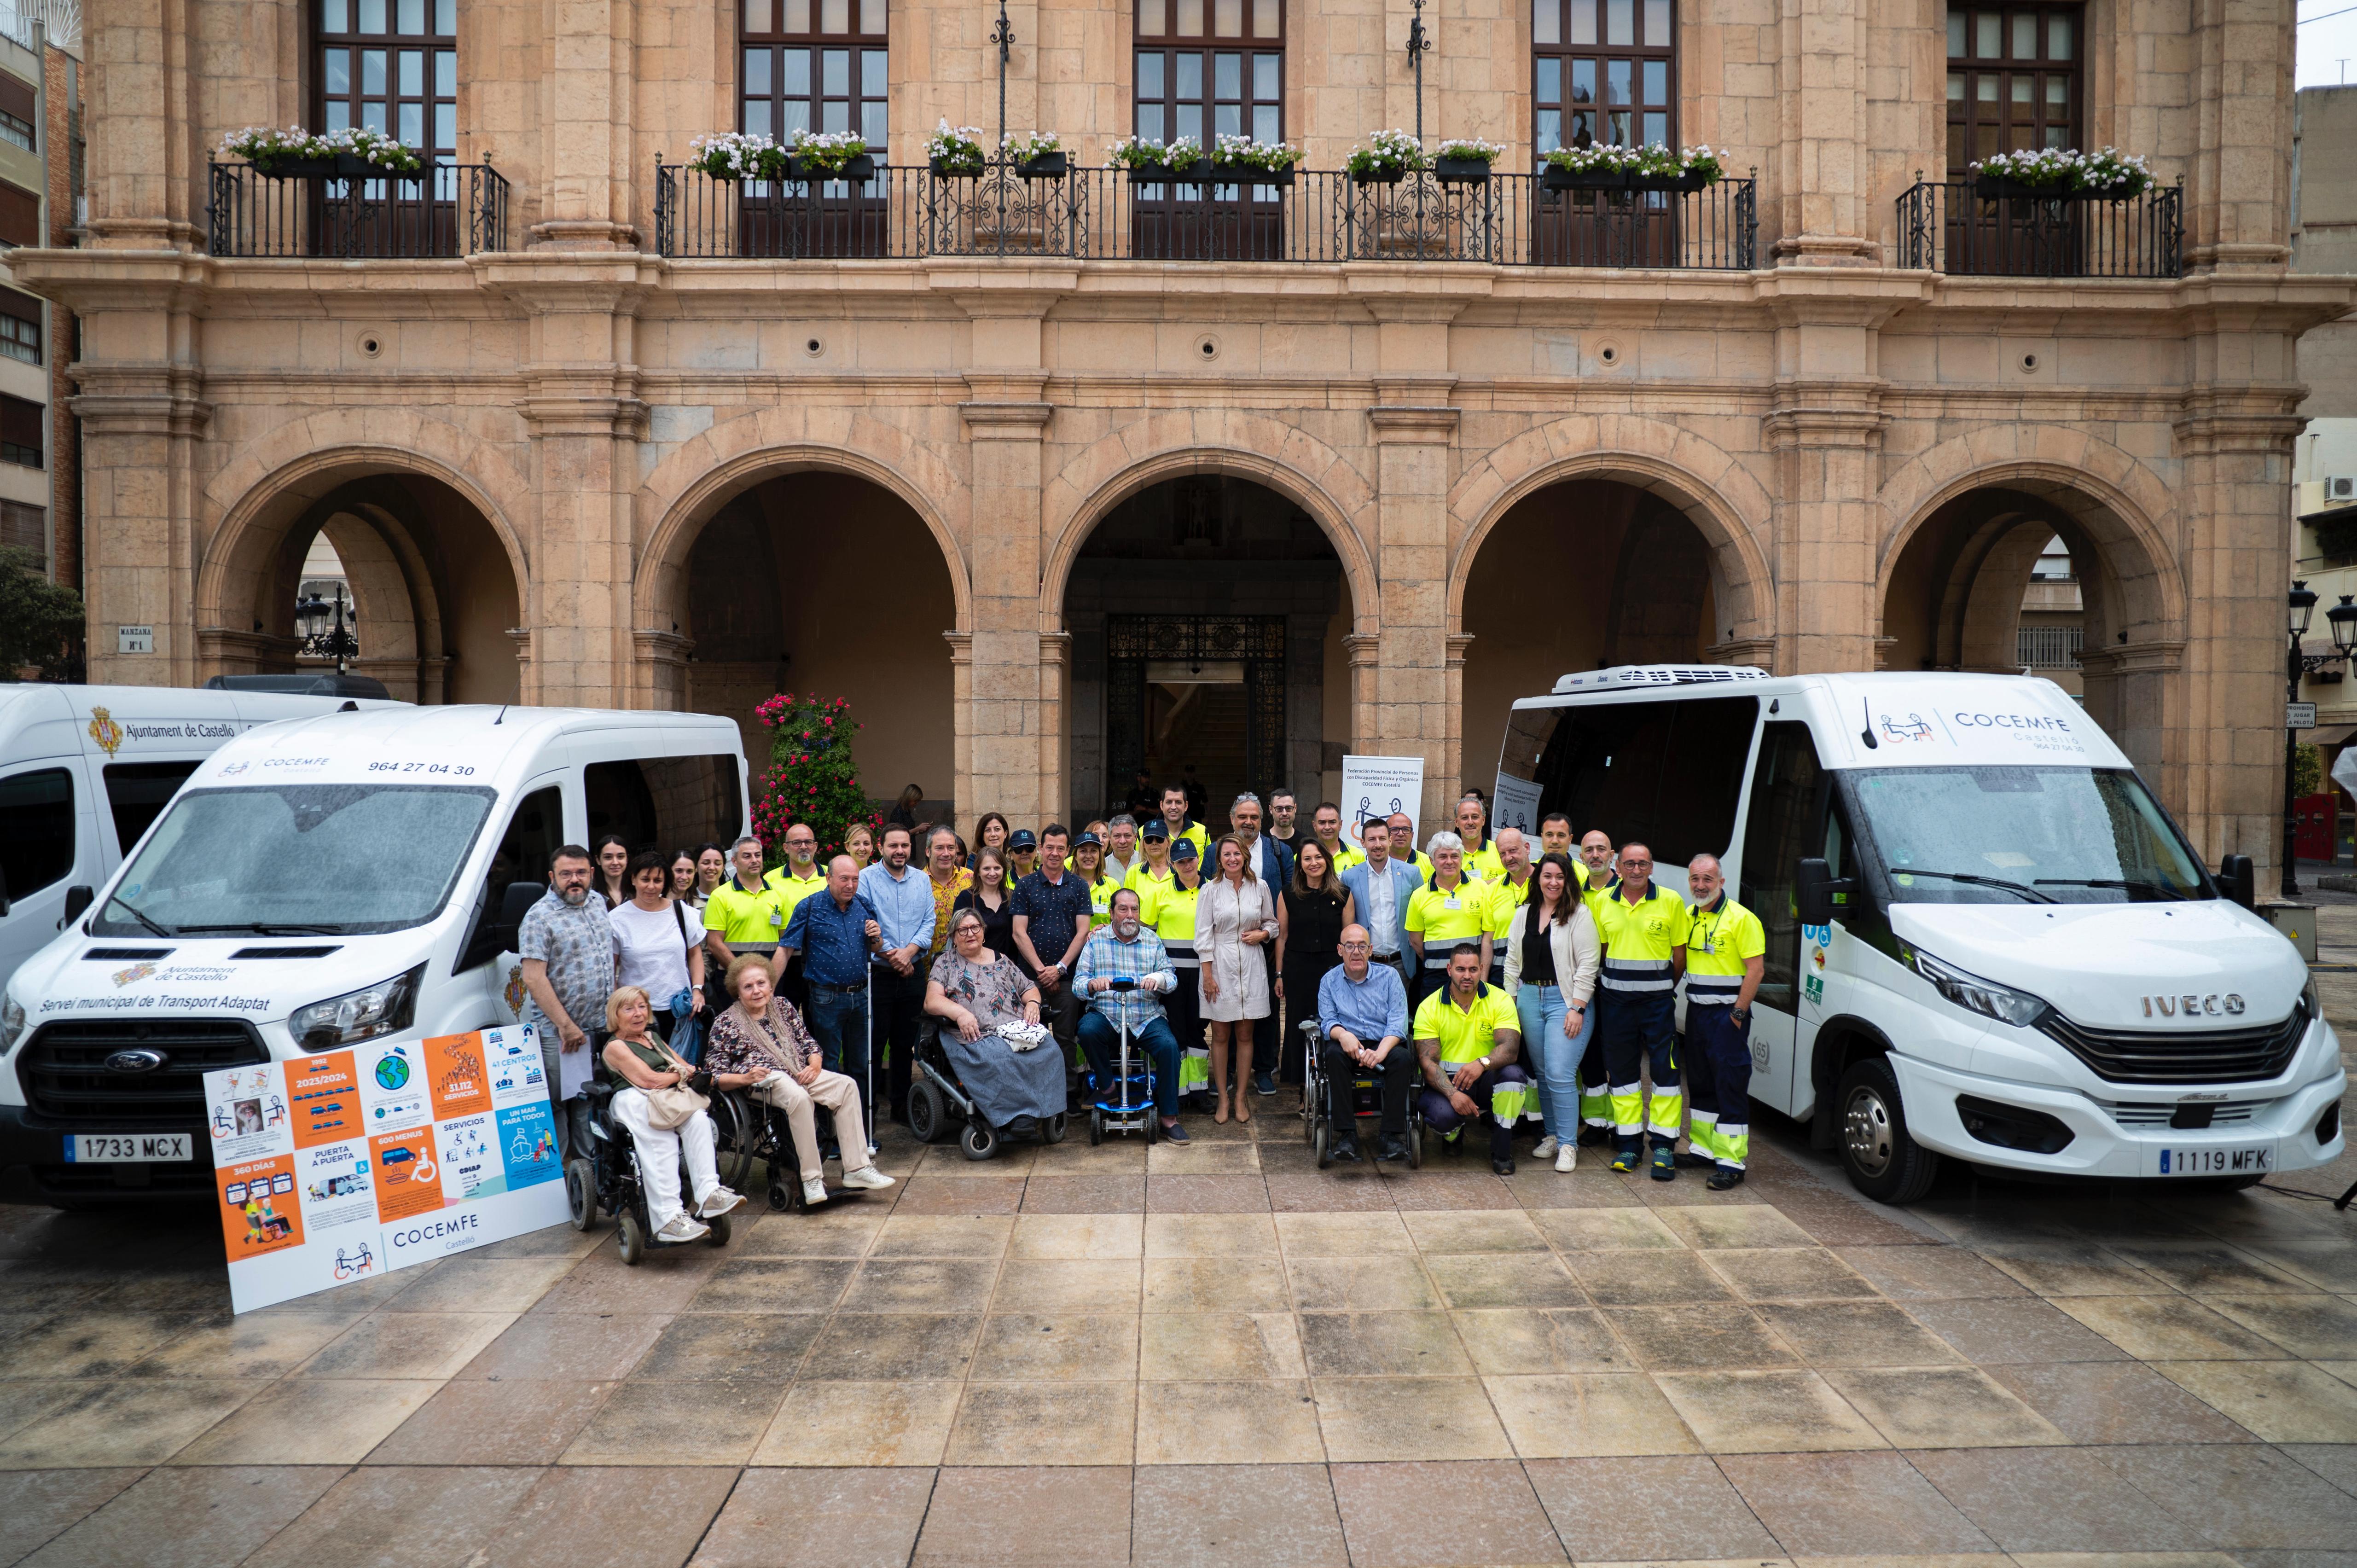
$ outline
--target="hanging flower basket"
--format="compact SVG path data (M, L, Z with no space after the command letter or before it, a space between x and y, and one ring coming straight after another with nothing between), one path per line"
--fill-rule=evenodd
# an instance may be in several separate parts
M2145 193L2155 180L2142 156L2124 155L2108 146L2090 155L2072 149L2050 149L1999 154L1970 165L1975 196L1981 199L2046 200L2124 200Z
M945 117L941 120L936 132L927 142L927 156L931 173L937 178L970 178L981 177L986 166L986 155L981 140L982 132L976 127L951 127Z
M1360 185L1396 185L1401 183L1408 171L1403 167L1395 166L1379 166L1361 169L1352 169L1349 171L1353 182Z
M931 173L935 178L977 178L984 171L984 163L978 160L969 162L962 159L952 159L936 156L928 160Z
M314 135L296 125L283 130L252 126L226 136L218 149L219 155L242 157L264 177L364 177L368 178L416 177L425 166L418 154L397 141L363 126L325 135Z
M1296 183L1296 169L1291 166L1274 167L1250 163L1213 163L1210 177L1213 184L1290 188Z
M1427 169L1430 162L1416 139L1407 132L1394 129L1376 132L1347 156L1345 168L1355 184L1399 184L1407 173Z
M1701 190L1712 183L1712 177L1694 172L1669 174L1645 172L1630 175L1629 188L1635 190L1691 192Z
M1052 151L1020 160L1016 166L1016 173L1024 179L1064 178L1070 172L1070 154L1063 151Z
M1477 139L1458 139L1443 142L1435 157L1435 177L1444 185L1477 184L1488 182L1495 160L1504 154L1502 145Z
M876 171L874 156L862 153L839 161L820 162L799 156L789 156L781 179L787 182L807 183L834 181L863 183L872 178Z
M1629 177L1625 171L1617 168L1573 169L1549 163L1542 172L1542 188L1548 190L1622 191L1629 188Z

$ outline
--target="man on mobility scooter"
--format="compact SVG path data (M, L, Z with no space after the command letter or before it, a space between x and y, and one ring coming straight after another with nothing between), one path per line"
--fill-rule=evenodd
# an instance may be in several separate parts
M1175 991L1178 981L1157 934L1142 926L1138 891L1125 887L1112 895L1110 925L1092 931L1076 966L1072 984L1088 1006L1077 1034L1091 1065L1099 1101L1122 1091L1123 1081L1115 1058L1124 1026L1130 1039L1142 1046L1151 1058L1153 1093L1162 1137L1177 1144L1190 1141L1178 1120L1178 1044L1163 1015L1161 997Z

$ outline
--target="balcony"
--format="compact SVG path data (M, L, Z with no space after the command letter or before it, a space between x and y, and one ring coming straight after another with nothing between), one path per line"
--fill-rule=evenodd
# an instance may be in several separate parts
M1979 197L1975 181L1928 182L1920 180L1897 201L1901 268L1963 275L2045 278L2177 278L2181 273L2182 187L2153 187L2134 199L2110 199L2037 196Z
M489 165L438 165L411 176L267 173L242 161L210 165L209 250L216 257L313 258L336 260L450 258L506 249L509 183Z
M668 258L898 259L945 256L1215 263L1480 262L1497 265L1750 270L1755 257L1756 181L1731 177L1697 191L1555 191L1534 175L1494 174L1484 183L1445 184L1426 173L1392 184L1360 184L1340 171L1291 170L1285 182L1138 182L1123 167L1075 168L1062 177L1028 179L996 163L978 177L935 177L928 166L882 166L863 183L716 180L694 166L657 163L656 248Z

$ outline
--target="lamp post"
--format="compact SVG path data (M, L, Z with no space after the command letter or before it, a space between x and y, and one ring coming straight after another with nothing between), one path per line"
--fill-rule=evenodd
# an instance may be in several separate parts
M296 607L296 627L303 651L317 657L334 658L339 674L348 673L348 662L360 652L355 634L346 624L344 586L339 583L333 602L314 596L298 601Z
M997 18L989 39L996 48L998 55L998 128L1000 147L1004 147L1006 141L1006 77L1014 36L1005 0L1000 0Z
M2350 660L2357 650L2357 596L2345 595L2326 613L2334 651L2311 655L2303 651L2303 638L2309 628L2319 596L2302 580L2295 580L2287 600L2287 704L2298 700L2299 684L2305 676ZM2289 899L2299 893L2296 872L2297 830L2296 766L2298 742L2286 713L2281 895Z
M1421 18L1425 0L1413 0L1414 10L1405 48L1415 77L1416 141L1420 148L1424 139L1423 105L1423 59L1434 47Z

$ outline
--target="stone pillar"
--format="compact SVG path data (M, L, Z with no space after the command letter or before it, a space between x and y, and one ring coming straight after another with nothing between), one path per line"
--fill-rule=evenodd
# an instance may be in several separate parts
M1471 634L1453 633L1445 638L1444 650L1447 697L1444 776L1448 785L1439 809L1453 813L1454 804L1469 782L1477 782L1480 774L1490 771L1481 758L1469 759L1474 773L1468 775L1469 759L1464 756L1463 711L1463 678L1466 655L1474 638ZM1435 822L1452 819L1433 818Z
M547 12L554 29L547 36L547 75L542 83L544 138L540 166L546 171L542 220L531 227L534 243L569 249L636 249L640 243L633 206L632 156L636 85L634 67L638 10L636 0L569 0Z
M985 808L973 805L974 741L975 737L973 636L967 631L948 630L942 634L950 649L952 681L952 804L962 822L970 822Z
M1878 259L1875 218L1867 184L1869 166L1865 80L1868 63L1868 0L1780 0L1777 37L1778 142L1774 153L1777 177L1770 183L1776 204L1772 253L1780 265L1874 266Z
M1081 811L1073 801L1068 722L1072 638L1069 631L1042 631L1039 639L1039 725L1041 791L1040 821L1061 820L1070 822Z
M2184 236L2187 270L2280 269L2288 262L2289 163L2286 151L2293 142L2293 16L2282 6L2244 7L2224 0L2192 0L2191 25L2198 144L2188 185Z
M1346 752L1364 753L1370 750L1376 734L1382 639L1376 634L1349 633L1342 639L1350 665L1351 733L1340 740Z
M1450 671L1446 577L1448 524L1449 443L1458 424L1458 410L1446 405L1447 387L1382 388L1384 400L1368 411L1376 449L1379 531L1377 567L1384 596L1372 723L1354 736L1354 746L1365 753L1425 758L1424 800L1419 820L1427 822L1454 790L1452 735L1457 727L1458 682Z
M90 138L87 152L91 243L98 249L191 250L202 247L204 157L191 117L191 0L118 0L90 18L83 31L90 66L85 118Z

